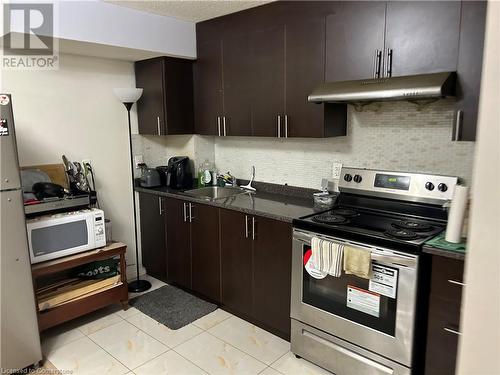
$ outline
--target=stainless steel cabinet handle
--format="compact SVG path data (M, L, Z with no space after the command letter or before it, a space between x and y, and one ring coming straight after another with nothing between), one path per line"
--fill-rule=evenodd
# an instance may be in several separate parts
M224 116L222 117L223 121L223 135L226 136L227 136L226 129L226 116Z
M373 78L380 78L381 71L382 57L382 51L377 49L375 51L373 67Z
M249 216L245 215L245 238L248 238L249 234L248 229L248 217Z
M452 284L460 286L464 286L466 285L465 283L450 279L448 279L448 282Z
M285 138L288 138L288 116L286 115L284 115L285 125Z
M161 131L160 118L161 117L157 116L157 129L158 135L161 135Z
M277 137L280 138L281 138L281 117L279 114L277 117Z
M462 126L463 112L462 110L458 110L456 114L456 117L453 131L452 140L453 141L460 141L461 127Z
M443 328L445 332L451 333L457 335L461 335L461 332L458 331L454 329L446 327Z
M218 132L218 136L221 136L221 123L220 116L217 116L217 124Z
M386 77L391 77L392 75L392 69L393 55L393 51L392 49L388 49L387 52L387 62Z
M377 50L376 59L376 65L375 78L380 78L381 74L382 62L382 52L381 50Z
M159 209L159 215L162 215L163 212L162 207L162 201L161 197L158 197Z
M192 215L192 206L193 206L190 202L189 205L189 222L191 223L193 221L194 217Z
M185 223L187 220L187 209L185 201L183 204L183 217Z
M255 229L255 221L256 223L255 217L252 217L252 240L255 240L256 236Z

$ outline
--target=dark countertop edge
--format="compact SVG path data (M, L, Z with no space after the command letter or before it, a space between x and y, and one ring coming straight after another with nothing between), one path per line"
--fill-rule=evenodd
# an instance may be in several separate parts
M429 245L424 245L422 251L429 254L446 257L448 258L460 260L465 260L466 254L466 252L461 252L450 250L443 249L434 247Z
M134 190L141 193L147 193L149 194L180 199L189 202L198 203L216 207L240 212L249 214L268 218L280 221L290 223L296 218L287 216L277 215L267 212L260 211L225 205L221 202L202 199L199 199L188 195L181 192L170 192L160 191L149 188L135 187Z

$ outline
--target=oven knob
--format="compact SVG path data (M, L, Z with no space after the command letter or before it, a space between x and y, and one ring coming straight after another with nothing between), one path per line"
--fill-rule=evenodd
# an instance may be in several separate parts
M350 182L352 180L352 176L350 174L346 174L344 175L344 179L346 182Z
M430 191L434 190L434 186L435 187L433 183L432 182L428 182L425 184L425 188Z
M354 182L359 183L363 180L362 179L361 175L355 175L354 178Z
M443 183L440 183L438 186L438 190L442 192L446 192L448 189L447 185Z

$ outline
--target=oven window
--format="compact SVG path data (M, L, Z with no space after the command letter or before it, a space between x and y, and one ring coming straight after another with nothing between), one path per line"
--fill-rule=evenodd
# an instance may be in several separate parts
M314 278L305 270L303 270L303 302L307 304L357 323L371 328L389 335L394 336L395 332L397 303L397 299L384 296L369 291L369 280L361 278L351 275L347 275L343 273L341 277L333 277L328 275L322 279ZM303 250L303 254L310 250L310 246L304 246Z
M81 246L88 244L88 239L87 224L86 220L78 220L80 221L71 222L32 230L31 235L32 248L35 256L46 254Z

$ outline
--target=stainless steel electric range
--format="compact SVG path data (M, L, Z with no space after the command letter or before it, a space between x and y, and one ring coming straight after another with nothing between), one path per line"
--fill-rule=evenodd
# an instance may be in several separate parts
M294 220L292 273L291 330L291 349L295 354L311 361L339 375L412 374L416 359L417 316L422 267L420 253L423 243L445 229L447 214L444 204L451 200L454 188L458 182L458 177L382 171L351 168L343 168L339 185L340 194L332 210ZM317 237L341 244L368 249L371 253L371 275L369 280L343 273L339 278L312 271L307 265L311 250L311 239Z

